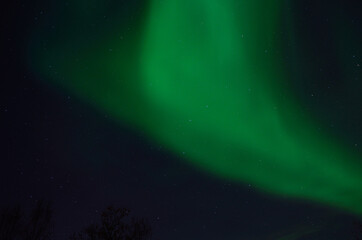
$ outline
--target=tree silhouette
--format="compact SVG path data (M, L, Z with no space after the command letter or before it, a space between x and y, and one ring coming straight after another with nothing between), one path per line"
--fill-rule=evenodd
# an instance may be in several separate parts
M15 207L8 207L2 210L1 214L0 215L0 239L5 240L13 240L18 239L20 238L20 234L22 230L22 218L23 216L19 205Z
M73 234L70 238L70 240L147 240L151 238L152 233L151 228L147 222L144 218L139 219L132 217L131 219L129 209L125 208L114 208L112 205L103 211L101 215L101 224L92 224L87 227L81 232Z
M30 216L30 218L26 226L25 225L24 238L26 240L46 240L50 239L52 226L51 224L52 212L50 203L42 200L38 201Z
M49 240L51 236L52 224L52 216L51 203L41 200L36 203L36 205L31 212L29 217L27 219L24 213L21 209L20 206L4 208L0 214L0 240Z

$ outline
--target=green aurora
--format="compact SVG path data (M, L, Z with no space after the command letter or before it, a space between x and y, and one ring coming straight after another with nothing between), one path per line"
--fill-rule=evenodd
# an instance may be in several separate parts
M282 41L280 36L282 4L281 0L247 0L243 1L229 0L152 0L144 10L139 12L139 18L125 14L121 20L116 18L108 20L113 22L110 28L101 28L96 24L87 26L87 22L107 21L100 12L106 7L108 1L103 1L102 6L96 5L97 1L81 16L77 15L77 9L58 11L67 16L54 32L47 32L41 27L34 32L30 46L31 64L36 71L57 86L63 87L108 113L123 124L132 127L149 138L166 147L193 164L215 175L255 186L259 189L273 194L306 199L341 208L358 214L362 214L362 173L358 157L340 143L333 140L327 134L318 130L318 122L301 108L288 85L288 71L282 53Z

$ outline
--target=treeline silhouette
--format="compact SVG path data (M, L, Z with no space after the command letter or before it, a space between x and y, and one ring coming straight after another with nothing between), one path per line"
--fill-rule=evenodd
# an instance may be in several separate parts
M146 219L131 217L129 208L116 208L112 206L108 206L100 215L100 222L91 224L82 230L74 233L67 240L149 240L152 236L152 229ZM52 239L53 229L53 212L51 203L47 201L43 200L37 202L28 217L20 206L5 207L0 214L0 240L48 240Z
M37 202L36 206L34 207L29 216L25 215L22 208L20 206L8 207L2 210L0 217L0 240L46 240L50 239L52 231L52 214L51 203L42 200Z
M151 238L152 231L150 226L145 219L142 218L138 219L134 217L130 218L130 210L126 208L114 208L112 205L103 211L101 215L101 222L98 224L91 224L81 232L75 233L70 237L70 240L147 240Z

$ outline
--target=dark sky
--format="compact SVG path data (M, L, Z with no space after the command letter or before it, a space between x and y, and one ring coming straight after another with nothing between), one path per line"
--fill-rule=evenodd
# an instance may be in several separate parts
M315 240L352 239L353 223L355 216L317 204L266 195L249 186L213 177L186 164L163 147L149 141L140 134L120 125L73 95L47 84L34 74L27 64L26 57L28 37L39 13L42 1L9 1L1 7L1 87L0 106L1 136L0 201L1 207L18 203L29 209L40 199L50 199L54 205L54 240L66 239L71 233L98 219L100 211L110 204L122 207L129 207L135 215L148 218L152 225L155 239L166 240L196 239L201 240L277 239L305 231L315 232L295 239ZM318 49L316 55L320 56L318 66L311 70L323 77L296 79L296 93L312 111L320 114L322 120L332 124L336 134L347 141L362 145L360 103L362 94L347 98L348 92L340 90L343 85L334 66L339 64L332 59L333 52L323 39L333 32L333 27L329 23L339 5L335 4L325 8L330 2L325 1L318 4L311 1L299 1L290 11L294 14L299 31L310 35L300 44L311 51ZM355 21L356 38L361 39L361 17L356 2L346 1L345 21ZM335 91L327 94L321 90L326 83L333 87ZM362 52L360 46L355 55L359 60ZM311 91L321 98L309 98ZM328 111L328 103L337 107ZM359 71L355 80L361 82ZM296 68L292 74L299 76ZM358 60L350 59L351 65ZM316 64L313 60L307 64Z

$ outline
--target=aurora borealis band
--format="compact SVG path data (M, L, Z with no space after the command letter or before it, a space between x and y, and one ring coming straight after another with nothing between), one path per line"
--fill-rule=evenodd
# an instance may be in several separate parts
M290 78L288 65L283 54L283 40L279 33L287 20L282 13L283 2L277 0L237 1L205 0L152 0L137 21L132 15L122 22L112 18L114 24L108 29L97 29L97 23L84 30L82 21L86 22L104 6L92 6L80 19L77 9L64 20L63 27L49 33L46 42L39 38L42 27L34 31L29 51L31 64L35 71L44 76L54 84L65 88L96 106L99 110L109 113L122 124L127 125L144 134L151 140L159 143L192 164L216 176L231 179L241 183L250 183L269 193L311 200L348 210L357 214L362 213L362 164L359 156L318 128L319 123L310 113L303 111L289 84ZM134 28L127 28L129 22L134 23ZM100 17L97 21L107 21ZM293 37L292 30L289 37Z

